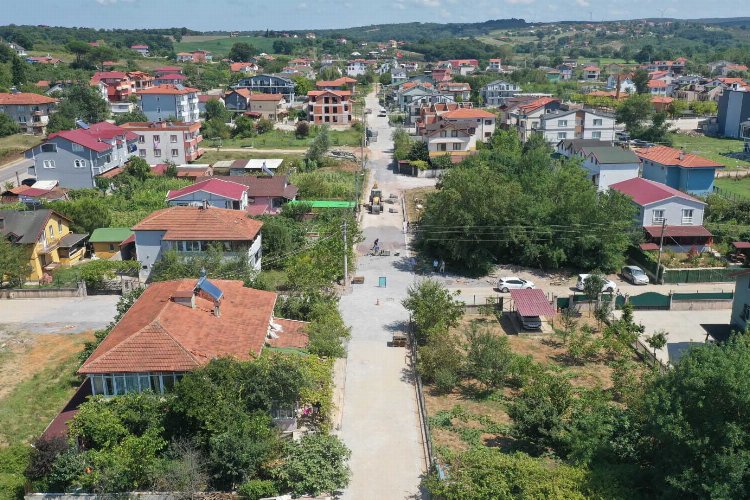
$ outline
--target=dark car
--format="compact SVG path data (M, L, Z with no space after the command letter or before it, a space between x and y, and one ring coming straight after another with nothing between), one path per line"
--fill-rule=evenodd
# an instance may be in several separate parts
M541 329L542 324L540 316L520 316L521 325L524 330L537 330Z

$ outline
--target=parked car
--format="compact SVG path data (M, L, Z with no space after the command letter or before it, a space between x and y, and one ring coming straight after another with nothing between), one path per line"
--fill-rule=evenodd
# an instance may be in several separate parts
M624 279L635 285L645 285L649 284L649 278L647 274L640 267L636 266L624 266L621 270L621 274Z
M378 114L378 117L387 117L387 112L385 110L381 110Z
M535 284L533 282L516 277L503 277L498 280L497 289L506 294L510 289L528 289L535 288Z
M617 288L616 283L604 277L604 283L602 288L602 292L614 292ZM589 276L592 276L589 274L578 274L578 280L576 286L577 290L584 291L585 287L585 283Z
M536 330L541 329L542 324L541 320L539 316L520 316L521 324L522 328L526 330Z

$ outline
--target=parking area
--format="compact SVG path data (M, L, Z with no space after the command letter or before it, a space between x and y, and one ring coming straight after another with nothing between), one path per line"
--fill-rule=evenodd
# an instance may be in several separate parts
M685 351L692 345L723 339L728 335L731 310L726 309L722 310L688 311L634 311L634 321L643 325L646 329L641 339L647 346L646 339L657 331L664 331L668 333L666 347L656 351L657 357L664 363L668 362L673 364L678 361ZM616 316L621 315L618 310Z
M31 333L78 333L90 330L103 328L111 322L116 313L116 305L120 297L119 295L97 295L99 296L31 299L0 300L0 329L23 331Z

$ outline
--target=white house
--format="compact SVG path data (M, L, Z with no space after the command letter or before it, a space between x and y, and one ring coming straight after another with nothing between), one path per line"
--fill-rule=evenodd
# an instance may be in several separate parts
M205 203L212 207L239 210L246 210L248 203L247 185L222 179L208 179L177 190L170 190L167 195L167 203L171 206L194 206L201 205Z
M480 96L485 105L494 107L503 105L506 101L506 100L519 94L522 90L520 86L514 83L501 80L496 80L480 88Z
M542 132L548 142L556 144L561 140L570 139L592 139L604 141L614 141L615 117L590 110L576 110L562 111L558 110L540 116L539 120L538 132Z
M640 168L640 160L632 151L613 146L600 146L598 147L585 147L580 151L584 159L582 165L589 173L591 180L597 187L599 191L606 191L610 185L623 181L638 177Z
M355 59L347 64L346 74L350 77L355 78L366 74L368 65L365 60L361 59Z

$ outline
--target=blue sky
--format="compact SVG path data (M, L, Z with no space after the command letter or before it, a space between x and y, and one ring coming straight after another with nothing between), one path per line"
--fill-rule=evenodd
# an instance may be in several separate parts
M712 2L701 0L629 0L625 1L579 0L273 0L31 0L20 1L4 0L12 3L12 9L3 9L0 23L61 25L106 28L122 27L131 28L184 26L199 30L237 30L338 28L383 23L419 21L426 22L470 22L515 17L532 21L625 19L662 16L684 18L750 16L750 2L721 0Z

